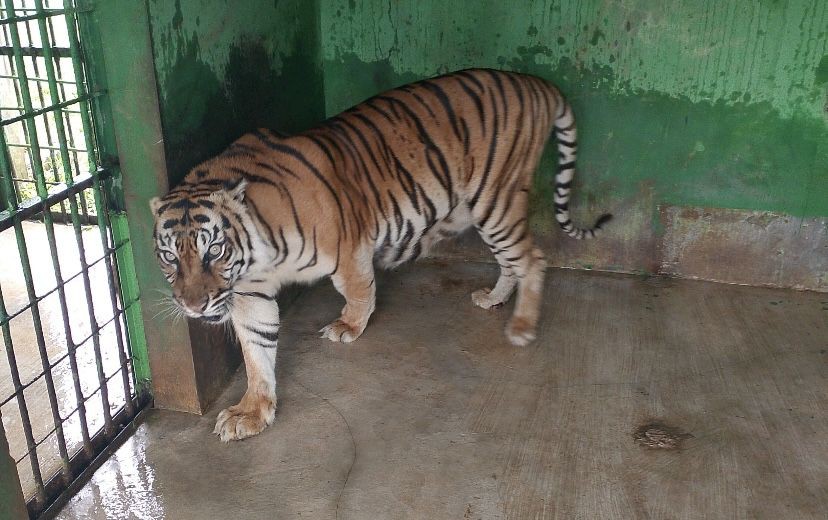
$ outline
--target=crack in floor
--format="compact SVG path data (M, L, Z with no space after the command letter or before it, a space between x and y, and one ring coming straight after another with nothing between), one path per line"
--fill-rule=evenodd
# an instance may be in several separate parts
M345 490L347 487L357 456L357 449L353 433L350 424L340 410L329 399L318 394L309 389L307 386L297 379L294 379L294 382L304 389L309 394L324 402L334 410L339 416L347 427L352 446L353 454L346 476L337 498L335 512L335 519L338 520L339 516L340 503Z

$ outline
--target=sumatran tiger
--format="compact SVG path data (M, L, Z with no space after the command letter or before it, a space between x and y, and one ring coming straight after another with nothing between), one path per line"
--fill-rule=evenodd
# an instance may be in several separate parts
M321 330L322 336L336 342L352 342L362 334L375 307L375 265L389 269L423 255L440 239L474 226L501 266L495 287L472 292L472 303L486 310L505 303L517 288L517 301L504 333L513 345L525 345L535 338L545 269L544 254L534 245L527 221L530 183L553 127L560 160L553 189L556 220L566 234L576 239L591 238L610 216L602 216L592 229L578 229L570 220L568 209L576 155L576 129L572 109L555 86L538 77L503 71L472 69L409 84L375 96L308 131L290 137L260 129L238 139L221 154L193 168L180 185L150 204L156 220L154 235L159 263L171 286L174 301L185 315L217 324L230 320L242 347L249 385L241 402L219 413L214 431L224 442L256 435L274 420L276 401L275 361L280 324L276 295L283 285L329 277L346 302L339 317Z

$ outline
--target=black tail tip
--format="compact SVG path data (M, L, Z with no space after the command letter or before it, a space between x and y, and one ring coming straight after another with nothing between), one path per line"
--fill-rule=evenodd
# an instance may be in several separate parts
M596 222L594 226L595 229L601 229L602 226L611 220L612 220L613 216L612 214L607 213L602 215L601 215Z

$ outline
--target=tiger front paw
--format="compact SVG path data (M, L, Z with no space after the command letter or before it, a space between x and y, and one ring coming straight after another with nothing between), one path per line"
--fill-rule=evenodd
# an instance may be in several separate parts
M319 331L321 334L321 338L326 338L334 342L350 343L356 339L362 334L364 327L361 328L350 325L341 319L336 320Z
M250 399L246 396L240 403L223 410L218 414L214 432L224 442L244 439L258 434L274 421L277 401L276 396L271 397L260 396Z

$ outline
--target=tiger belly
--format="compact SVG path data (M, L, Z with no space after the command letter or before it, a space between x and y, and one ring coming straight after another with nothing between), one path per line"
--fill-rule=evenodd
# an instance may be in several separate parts
M427 256L430 250L440 241L454 237L470 227L473 223L472 216L467 205L461 202L446 216L429 227L423 222L419 228L415 228L413 223L409 228L410 219L402 227L402 232L397 234L397 240L392 240L394 227L389 226L383 239L378 241L375 250L375 261L379 267L389 269L394 268L408 261ZM410 237L406 234L408 229L411 229Z

